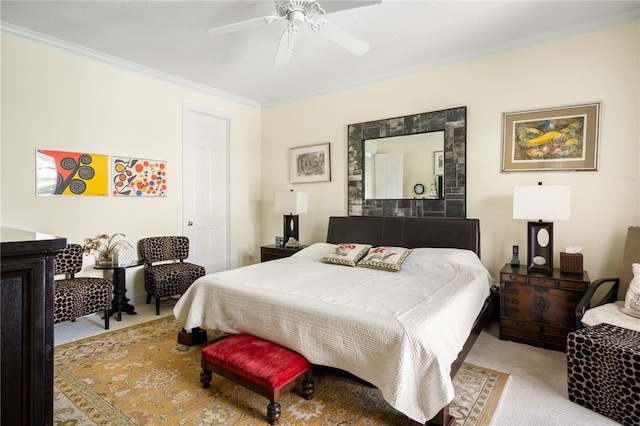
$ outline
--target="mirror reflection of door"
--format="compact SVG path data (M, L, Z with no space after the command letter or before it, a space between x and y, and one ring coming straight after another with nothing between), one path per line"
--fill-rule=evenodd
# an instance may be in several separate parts
M375 171L374 192L376 199L390 199L403 198L403 153L379 153L374 156Z
M364 199L410 199L415 197L420 198L438 198L442 196L442 192L432 195L429 189L437 174L442 173L441 169L437 170L434 164L438 153L443 159L444 147L444 131L423 133L364 140L363 178L364 190ZM393 154L401 156L402 165L400 168L387 164L388 159L383 160L384 156ZM413 190L416 184L421 184L426 190L424 194L416 194Z

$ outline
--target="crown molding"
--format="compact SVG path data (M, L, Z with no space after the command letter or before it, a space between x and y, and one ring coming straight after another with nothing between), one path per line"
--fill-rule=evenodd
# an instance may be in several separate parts
M204 85L147 67L90 49L71 43L45 35L17 26L4 22L0 22L0 33L9 35L39 44L73 53L78 55L97 60L151 77L171 83L243 104L254 107L261 108L262 106L260 102Z

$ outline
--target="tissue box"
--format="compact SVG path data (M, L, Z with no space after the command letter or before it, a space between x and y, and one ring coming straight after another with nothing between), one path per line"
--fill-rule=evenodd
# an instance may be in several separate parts
M583 255L580 253L572 253L560 252L560 271L566 273L570 273L583 274Z
M122 244L116 249L114 254L113 263L118 266L128 266L132 263L133 259L133 249L130 245L126 244Z

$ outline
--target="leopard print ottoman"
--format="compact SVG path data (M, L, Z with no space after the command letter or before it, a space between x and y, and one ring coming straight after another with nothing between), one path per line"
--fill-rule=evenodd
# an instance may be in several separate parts
M569 333L567 340L568 382L568 395L570 400L627 426L640 425L640 332L630 330L607 324L601 324Z

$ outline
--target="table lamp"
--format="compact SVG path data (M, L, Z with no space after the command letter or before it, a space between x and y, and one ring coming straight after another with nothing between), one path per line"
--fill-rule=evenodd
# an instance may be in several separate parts
M527 256L527 271L532 272L539 272L552 275L553 271L553 223L549 220L570 220L570 185L543 185L540 181L539 185L519 186L513 186L513 219L538 219L538 222L528 221Z
M275 192L275 212L287 212L290 214L285 214L283 218L283 225L284 230L283 235L285 244L292 238L299 242L298 213L307 213L308 194L303 192L294 192L293 190L289 191Z

